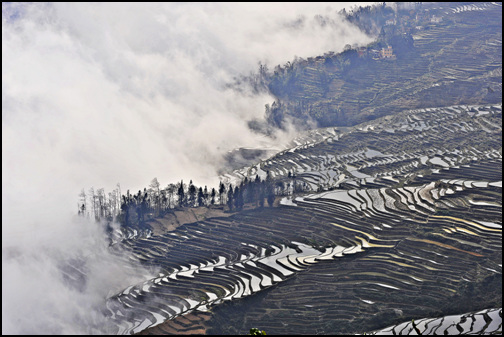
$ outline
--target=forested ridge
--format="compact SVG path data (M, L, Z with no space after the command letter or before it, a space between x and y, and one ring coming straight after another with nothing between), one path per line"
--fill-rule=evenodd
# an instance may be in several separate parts
M256 131L268 133L271 127L285 127L290 122L302 129L314 124L319 127L340 126L350 126L408 109L465 104L499 103L502 99L502 88L500 82L502 51L499 45L502 21L497 10L492 10L493 4L484 3L484 15L470 3L401 3L389 6L384 4L356 8L339 14L376 39L368 45L346 45L342 53L329 51L321 55L305 59L296 57L282 65L259 64L258 72L237 78L234 86L239 87L245 83L257 92L266 91L275 97L274 102L268 103L265 108L266 123L256 120L249 121L249 126ZM323 25L331 19L320 15L318 22ZM471 9L457 10L465 6Z
M218 207L230 212L242 210L246 203L250 207L272 207L276 196L303 192L307 190L307 185L302 181L296 181L296 174L289 173L287 177L274 181L268 171L263 181L257 174L254 180L246 178L235 186L221 182L217 188L199 187L190 180L189 184L184 183L183 180L174 184L168 184L164 189L155 177L148 186L133 195L128 189L125 194L121 195L120 183L112 192L107 193L103 187L96 190L92 187L86 192L83 188L79 195L78 210L78 215L100 221L106 224L108 232L112 230L110 226L111 222L118 222L124 229L128 227L144 230L149 230L148 220L166 215L167 213L188 208L201 207Z

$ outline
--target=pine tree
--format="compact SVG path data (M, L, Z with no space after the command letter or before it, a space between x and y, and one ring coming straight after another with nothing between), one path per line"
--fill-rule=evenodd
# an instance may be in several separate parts
M209 194L206 184L203 191L203 204L204 206L208 206L209 202Z
M204 194L202 189L201 186L198 190L197 199L197 203L198 207L204 206Z
M140 218L139 225L140 223L140 228L144 229L146 228L145 219L145 214L147 213L148 209L148 195L146 191L146 189L144 189L144 191L143 195L141 199L140 208Z
M270 191L268 193L267 197L267 201L269 206L272 207L275 199L275 195L272 189L270 189Z
M241 183L241 187L240 187L242 195L243 201L243 203L248 202L250 202L249 199L250 190L249 185L249 181L247 177L245 177L244 181Z
M229 208L230 212L232 210L233 202L233 189L231 185L229 185L228 196L227 200L227 204Z
M121 211L123 216L124 222L124 226L126 226L126 228L129 224L129 201L128 197L125 196L122 196ZM129 197L129 189L128 191L128 195Z
M211 195L211 202L210 200L211 205L214 205L215 204L215 200L216 192L215 188L212 188Z
M225 201L224 199L225 197L225 187L223 183L221 182L220 181L219 189L220 205L224 205Z
M244 204L243 193L243 182L239 188L237 185L234 191L233 196L235 208L236 210L240 210L242 209Z
M189 206L190 207L194 207L195 205L197 190L195 186L194 184L193 186L192 180L190 180L188 192L189 196L188 200Z
M267 197L267 201L269 206L272 207L275 198L274 191L273 180L269 170L267 172L266 180L265 193Z
M261 184L261 180L259 176L257 175L256 175L253 186L254 186L253 191L254 192L253 197L253 201L256 202L256 206L257 206L260 200Z
M265 191L265 182L261 182L259 186L259 190L258 197L259 201L259 205L262 209L264 207Z
M177 191L178 199L178 203L179 207L181 207L185 206L185 196L183 184L183 180L181 180L180 184Z

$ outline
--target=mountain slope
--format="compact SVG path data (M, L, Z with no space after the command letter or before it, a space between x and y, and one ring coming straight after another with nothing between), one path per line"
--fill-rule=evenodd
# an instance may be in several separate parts
M347 50L340 54L330 54L306 60L297 60L283 67L277 66L269 78L268 88L277 98L277 102L266 112L272 125L282 125L286 119L292 119L301 125L308 120L314 120L321 126L348 126L408 109L465 104L489 104L502 102L502 6L498 3L423 3L420 9L399 11L388 15L394 24L384 25L377 41L367 46ZM392 46L394 58L380 58L380 49Z
M159 270L158 276L127 288L108 299L109 316L118 324L118 333L138 332L156 326L156 332L167 331L219 334L242 333L255 326L274 334L301 333L355 333L377 329L413 318L441 316L498 307L502 300L502 192L501 105L493 106L452 107L409 111L363 124L336 135L333 128L309 132L302 144L242 171L254 175L269 169L276 181L289 180L288 171L297 170L295 178L314 189L321 185L325 191L291 197L287 188L277 207L259 208L238 212L228 217L212 218L181 226L170 232L145 239L125 240L117 253L127 261ZM339 169L344 176L336 181L331 174L315 173ZM472 144L465 144L461 141L469 137Z

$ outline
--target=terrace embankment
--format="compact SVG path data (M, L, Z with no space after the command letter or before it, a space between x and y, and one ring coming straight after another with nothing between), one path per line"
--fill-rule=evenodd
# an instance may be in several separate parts
M411 317L433 316L488 307L501 300L501 260L502 234L498 214L474 211L487 205L471 204L475 196L482 200L499 191L499 186L467 183L462 179L456 183L430 183L414 187L346 190L326 192L294 199L293 205L244 211L225 218L215 218L180 226L174 232L124 243L130 246L131 255L145 266L161 267L159 276L127 289L108 301L122 332L135 332L190 313L211 309L213 313L205 324L209 333L236 333L246 331L247 326L259 326L272 334L293 330L303 333L357 332L356 328L370 330ZM449 204L457 210L453 213L437 211ZM196 331L200 323L186 323L188 331ZM472 205L467 208L457 204ZM469 302L465 296L474 297Z
M273 207L247 209L234 213L206 213L202 210L182 214L173 212L173 228L162 227L149 238L132 237L111 248L126 264L138 264L157 272L155 277L133 285L110 297L107 302L110 319L116 322L120 333L134 333L150 329L159 332L203 332L210 334L243 334L253 327L259 327L271 334L357 333L424 317L437 317L498 307L502 300L502 120L501 105L482 105L410 110L350 129L312 131L294 147L255 165L225 176L229 179L252 178L269 170L274 180L307 185L304 194L291 195L293 190L285 189ZM209 319L186 319L191 314Z
M230 215L230 213L225 213L223 207L216 206L214 207L206 207L188 208L171 211L161 218L157 218L147 221L147 223L150 227L154 235L159 235L174 230L178 227L185 224L192 223L215 217L226 217Z
M376 331L365 333L368 335L381 335L385 334L392 335L418 335L418 333L425 335L502 335L502 308L493 308L460 315L454 315L437 318L424 318L415 320L415 326L411 321L392 326Z
M413 181L431 181L431 175L436 174L440 180L446 169L451 169L454 174L458 170L469 170L464 166L472 166L473 179L477 180L478 173L487 168L482 167L484 161L502 160L502 104L493 105L457 106L409 110L350 128L343 131L338 128L329 128L311 131L295 140L295 146L279 153L255 165L241 169L222 177L226 182L236 182L245 178L254 179L256 175L264 175L268 170L274 178L292 186L285 193L291 193L294 187L308 191L326 190L333 188L343 188L347 189L397 186Z

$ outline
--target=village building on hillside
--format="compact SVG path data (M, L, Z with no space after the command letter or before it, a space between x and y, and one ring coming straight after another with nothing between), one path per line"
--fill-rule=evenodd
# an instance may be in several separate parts
M381 58L386 59L394 59L397 57L393 54L393 50L391 46L387 46L387 48L382 48L380 54Z

